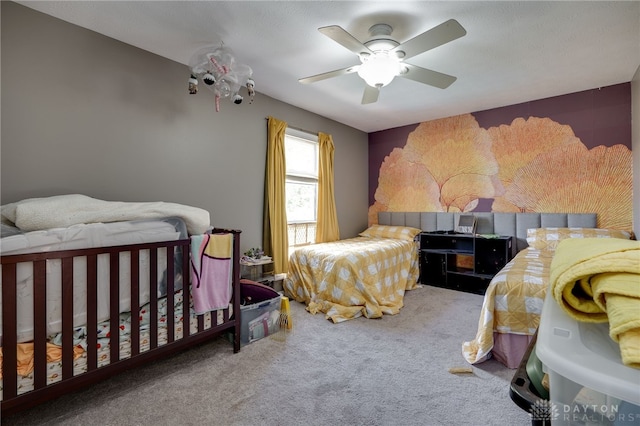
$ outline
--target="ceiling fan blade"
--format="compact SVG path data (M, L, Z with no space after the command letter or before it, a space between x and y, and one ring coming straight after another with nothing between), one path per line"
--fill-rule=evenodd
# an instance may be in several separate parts
M466 35L466 31L455 19L451 19L409 40L392 49L392 52L404 51L403 59L407 59L437 47Z
M399 74L399 77L401 77L416 81L421 83L444 89L448 87L457 80L457 77L416 66L408 63L403 63L407 70L407 72Z
M360 65L356 65L346 68L332 71L320 74L299 79L299 82L305 84L312 83L330 78L353 73L359 69Z
M371 50L345 30L339 26L335 25L323 27L318 29L320 32L357 55L364 53L372 54Z
M375 103L378 99L380 90L379 88L370 86L367 84L366 86L365 84L365 89L362 100L361 104L366 104Z

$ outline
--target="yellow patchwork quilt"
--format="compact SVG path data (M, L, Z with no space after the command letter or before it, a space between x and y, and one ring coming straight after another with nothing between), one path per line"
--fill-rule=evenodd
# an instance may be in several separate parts
M463 343L462 351L465 358L471 364L479 363L487 359L494 345L493 332L527 335L533 335L538 327L545 297L549 282L550 268L554 252L547 250L539 250L529 247L518 253L492 280L486 291L478 325L477 333L474 340Z
M416 288L419 275L418 249L415 242L400 239L384 238L357 237L334 242L317 244L298 249L290 256L288 273L283 286L286 295L295 300L307 304L307 311L314 313L322 312L335 323L363 316L370 318L378 318L385 314L397 314L402 307L405 291Z

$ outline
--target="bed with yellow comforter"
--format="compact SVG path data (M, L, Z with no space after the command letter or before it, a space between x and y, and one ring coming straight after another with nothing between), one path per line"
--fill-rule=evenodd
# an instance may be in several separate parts
M419 265L417 245L413 238L421 231L416 228L374 225L357 237L333 242L316 244L298 249L290 256L288 273L283 285L286 296L307 305L307 311L314 314L320 312L325 313L326 317L336 323L363 316L370 318L378 318L385 314L397 314L403 306L404 291L416 288L419 275Z
M494 345L494 333L533 336L539 324L541 312L549 282L549 271L554 252L527 248L518 253L492 280L486 291L480 315L477 333L475 339L464 343L462 351L465 358L470 364L476 364L484 361L491 356ZM517 354L513 357L508 354L501 354L498 359L510 368L516 368L520 361Z
M586 228L536 228L527 230L527 242L529 246L520 252L493 278L486 291L479 319L477 332L474 339L463 343L462 352L466 360L472 364L480 363L493 356L509 368L517 368L528 344L538 327L546 293L550 286L550 278L552 261L559 243L565 239L606 238L630 239L632 235L627 231L608 229Z

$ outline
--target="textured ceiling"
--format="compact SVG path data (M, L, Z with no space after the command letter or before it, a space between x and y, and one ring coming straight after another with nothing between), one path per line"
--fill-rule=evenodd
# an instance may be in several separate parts
M540 2L475 1L471 2L447 1L203 1L196 2L146 1L17 1L23 5L181 63L187 64L191 55L203 46L222 43L234 51L238 61L253 67L258 103L260 93L370 133L409 124L631 81L640 64L640 1L602 2L598 1ZM448 89L440 89L399 78L382 89L377 104L360 105L365 83L354 73L307 85L300 84L297 79L358 64L357 56L317 31L322 26L339 25L363 42L368 38L368 28L375 23L386 23L395 28L392 37L403 42L451 18L455 19L468 31L466 36L412 58L410 63L458 77ZM185 65L185 89L189 71Z

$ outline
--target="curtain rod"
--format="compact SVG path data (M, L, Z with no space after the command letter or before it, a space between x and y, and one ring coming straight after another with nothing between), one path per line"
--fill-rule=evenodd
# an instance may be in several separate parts
M292 129L298 131L314 135L317 135L318 133L319 132L314 132L296 127L292 126L291 127L288 123L287 126L287 127ZM265 117L266 120L270 119L268 118L270 117Z

